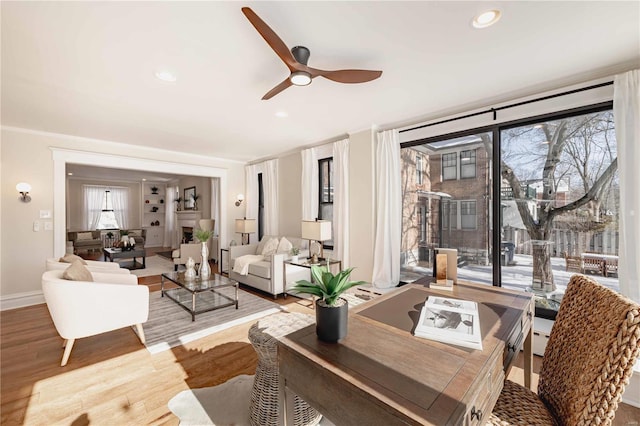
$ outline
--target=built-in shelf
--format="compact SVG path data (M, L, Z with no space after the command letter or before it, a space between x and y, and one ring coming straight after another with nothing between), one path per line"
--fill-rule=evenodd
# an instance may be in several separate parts
M145 246L150 247L158 247L163 245L164 241L164 232L166 205L166 185L161 183L153 182L144 182L142 194L142 209L143 215L142 222L142 226L146 231L146 235ZM151 187L156 187L157 191L152 191ZM156 210L154 213L154 207Z

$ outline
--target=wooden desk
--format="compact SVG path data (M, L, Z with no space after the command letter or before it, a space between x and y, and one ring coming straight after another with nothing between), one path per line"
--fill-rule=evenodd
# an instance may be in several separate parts
M503 386L504 379L524 340L526 385L530 387L531 380L533 299L531 294L482 285L459 283L452 292L431 290L421 285L408 285L350 310L348 336L337 344L323 343L316 338L314 324L282 338L277 346L280 377L281 424L292 418L293 394L299 396L337 425L368 425L431 424L436 425L483 424L492 410ZM411 334L417 322L422 304L430 293L479 302L479 311L483 340L483 351L473 350L416 337Z

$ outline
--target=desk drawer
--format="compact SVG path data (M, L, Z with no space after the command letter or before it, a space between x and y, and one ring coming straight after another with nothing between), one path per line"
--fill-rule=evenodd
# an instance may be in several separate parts
M485 423L493 409L503 387L505 376L502 363L500 361L500 353L496 351L496 355L493 359L490 370L486 372L480 383L480 387L467 405L469 408L465 416L464 425L482 425Z
M534 302L532 301L527 307L520 320L520 321L512 331L505 344L503 360L504 371L508 374L510 368L521 348L526 334L531 328L534 309Z

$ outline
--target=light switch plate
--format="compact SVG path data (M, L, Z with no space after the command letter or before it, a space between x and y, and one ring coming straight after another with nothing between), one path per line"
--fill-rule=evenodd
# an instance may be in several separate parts
M40 222L38 221L34 221L33 224L33 231L36 232L40 231Z
M52 216L51 210L40 210L39 213L39 217L42 219L50 219Z
M45 231L52 231L53 229L53 222L51 221L45 221L44 223L44 227Z

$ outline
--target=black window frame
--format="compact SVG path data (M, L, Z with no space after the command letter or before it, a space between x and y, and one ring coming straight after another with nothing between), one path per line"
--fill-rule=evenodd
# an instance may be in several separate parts
M330 218L333 228L333 209L334 199L333 176L333 157L327 157L318 160L318 184L319 182L318 191L318 213L317 218L320 220L327 220L327 218L323 217L323 207L331 206L332 217ZM327 242L323 242L323 249L333 250L333 238ZM325 171L327 175L327 188L326 195L323 186L323 180Z

